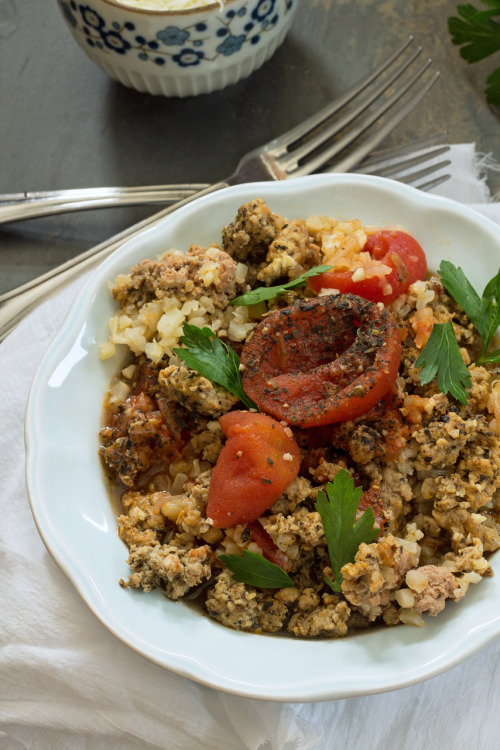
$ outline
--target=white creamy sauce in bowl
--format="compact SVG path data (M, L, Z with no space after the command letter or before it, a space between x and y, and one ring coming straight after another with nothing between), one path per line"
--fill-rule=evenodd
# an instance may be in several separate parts
M168 11L180 11L209 6L218 3L222 9L223 5L222 0L193 0L115 0L116 4L136 8L143 10Z

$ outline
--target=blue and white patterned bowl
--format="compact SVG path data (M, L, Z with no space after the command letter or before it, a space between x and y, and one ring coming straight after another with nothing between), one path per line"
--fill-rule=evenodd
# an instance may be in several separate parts
M75 39L91 60L112 78L139 91L158 95L182 97L208 93L221 89L246 77L268 60L283 41L291 25L299 0L225 0L203 7L174 11L145 10L120 4L117 0L57 0L68 27Z

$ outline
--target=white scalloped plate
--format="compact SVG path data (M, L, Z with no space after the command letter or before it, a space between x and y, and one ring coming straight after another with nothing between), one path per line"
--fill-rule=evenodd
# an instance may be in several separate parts
M431 269L437 269L441 259L449 259L464 269L479 292L500 265L500 231L497 225L461 205L382 178L351 175L322 175L279 183L259 183L234 187L203 197L168 216L161 223L129 241L99 267L76 298L59 333L42 360L32 386L26 416L27 478L32 512L45 545L95 615L123 643L156 664L205 685L242 696L282 701L308 701L341 698L387 691L417 683L453 667L500 635L500 555L492 555L495 576L471 587L462 603L450 603L437 618L427 618L427 627L380 629L339 640L305 640L252 634L228 630L184 604L171 602L158 592L146 594L121 588L117 581L128 574L127 551L116 532L116 520L106 490L97 451L102 397L117 364L99 361L98 347L107 337L107 320L115 310L106 285L119 273L128 271L133 263L171 247L185 249L193 242L203 245L220 239L221 228L231 221L240 205L253 197L262 197L274 211L292 219L320 212L339 218L359 218L364 223L381 225L400 224L417 237L426 251Z

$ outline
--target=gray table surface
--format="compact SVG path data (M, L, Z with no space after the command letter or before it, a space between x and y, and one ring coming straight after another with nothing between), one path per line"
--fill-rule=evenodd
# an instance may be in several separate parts
M1 142L0 193L80 187L188 182L213 182L229 175L244 152L278 135L346 89L411 33L443 74L421 108L404 121L387 141L387 145L406 143L421 135L448 130L450 143L472 142L500 162L500 111L487 105L483 91L494 61L488 60L472 66L462 60L447 31L447 18L456 13L456 0L302 0L290 34L271 60L249 78L218 93L187 99L170 99L138 93L110 80L79 49L66 27L55 0L0 0L0 136ZM0 226L0 293L26 281L98 243L155 211L154 207L132 207L69 214ZM492 173L490 187L495 192L500 188L500 177Z

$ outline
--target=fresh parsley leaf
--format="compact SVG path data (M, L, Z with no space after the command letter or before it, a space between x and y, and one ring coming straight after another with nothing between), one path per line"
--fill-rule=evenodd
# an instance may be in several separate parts
M174 348L174 352L187 366L213 382L219 384L238 397L248 409L257 408L256 404L249 398L243 389L239 368L239 358L235 351L227 344L223 342L207 327L201 329L189 323L183 323L183 336L179 339L185 348Z
M252 305L272 298L289 290L303 286L306 284L307 279L321 274L331 269L333 266L322 265L316 266L300 275L300 276L284 284L268 287L259 287L246 294L237 297L231 301L231 305L240 306Z
M464 310L480 335L483 344L481 353L476 364L483 364L487 362L498 362L500 359L486 353L500 324L500 271L489 281L484 290L481 299L470 283L461 268L448 261L442 261L439 270L440 277L445 287L455 300Z
M467 62L474 63L494 54L500 50L500 23L494 20L494 16L500 16L500 0L482 0L483 4L489 7L489 10L482 10L469 3L457 6L457 16L448 18L448 28L453 43L461 47L460 54ZM500 68L496 68L487 80L488 86L486 90L487 101L492 104L500 104Z
M422 369L419 376L421 384L425 385L430 382L436 377L439 390L445 395L449 393L463 404L467 404L467 394L465 388L471 388L471 376L462 358L455 336L451 322L435 324L424 348L414 364Z
M483 343L483 348L480 356L477 361L479 364L484 363L487 350L500 324L500 269L498 274L490 280L484 290L481 301L485 319L484 333L480 332ZM498 358L494 361L500 361Z
M237 581L260 588L280 588L293 587L295 584L291 577L279 566L269 561L260 554L252 552L248 550L243 550L243 557L239 555L220 555L219 558L231 570L236 581Z
M475 363L479 364L500 363L500 350L488 354L491 343L500 324L500 271L489 281L480 297L472 286L461 268L448 261L441 261L439 273L444 286L450 294L463 309L480 335L482 342L482 350ZM422 368L419 376L421 384L426 385L436 376L439 390L445 394L449 393L463 404L467 403L466 389L471 386L471 376L461 357L451 322L444 324L435 324L428 340L422 352L415 362L416 366Z
M455 300L464 310L482 338L484 338L485 328L483 310L480 297L472 286L461 268L448 261L442 261L439 268L439 274L445 288Z
M316 508L322 520L331 563L334 574L334 582L325 576L325 579L334 592L340 592L342 580L341 568L347 563L354 561L356 553L362 541L369 544L377 538L380 529L374 527L374 518L372 509L368 507L356 523L356 516L362 493L362 487L354 488L354 481L348 472L343 469L335 477L333 481L326 484L325 491L319 490L317 499Z

